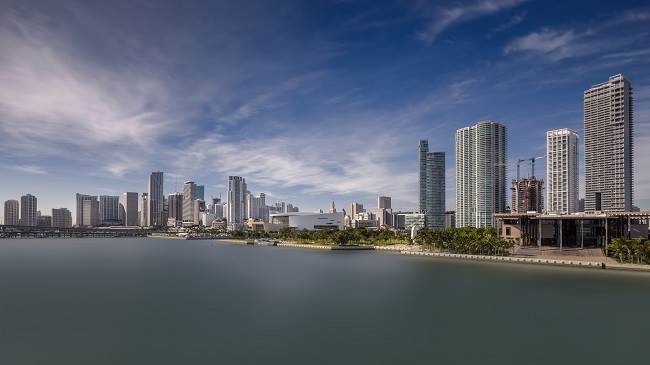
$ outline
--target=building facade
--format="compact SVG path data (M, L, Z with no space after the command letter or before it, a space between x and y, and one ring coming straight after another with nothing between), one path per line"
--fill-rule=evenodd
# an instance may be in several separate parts
M124 220L123 224L126 226L138 226L138 192L126 192L122 194L122 204L124 208Z
M83 205L85 200L97 200L97 196L94 196L83 194L76 193L76 217L75 224L80 227L84 226L83 221L84 221L83 214Z
M68 228L72 227L72 216L70 211L66 208L53 208L52 211L52 227L63 228Z
M140 207L140 220L139 225L143 227L146 227L150 225L148 225L149 219L149 204L148 193L144 192L141 194Z
M4 225L11 226L18 226L20 222L20 205L18 200L8 200L4 202Z
M122 224L119 217L119 196L99 196L99 224L107 226L114 225L120 225Z
M379 196L378 199L378 208L381 209L388 209L388 210L392 209L391 204L391 197L387 196Z
M229 176L228 191L228 200L227 221L230 228L235 229L242 225L245 218L247 185L244 178L237 176Z
M83 218L81 226L88 227L93 227L98 226L100 222L99 215L99 203L96 197L91 197L95 199L84 199L82 205L82 216Z
M611 76L608 81L594 86L584 92L584 131L585 165L585 211L631 211L633 204L633 103L631 83L621 75Z
M271 216L271 223L283 227L288 227L297 230L307 229L308 230L335 229L344 229L344 215L342 212L328 213L304 213L287 213L275 214Z
M456 161L456 227L486 227L495 225L494 214L504 212L506 207L506 192L507 132L505 126L495 121L482 121L475 125L457 130L455 139Z
M33 195L27 194L21 197L20 208L21 215L20 216L20 225L27 226L37 226L38 223L37 218L37 198Z
M159 172L153 172L149 175L148 184L148 208L149 212L147 216L148 220L145 225L148 226L163 226L167 223L163 213L164 209L164 185L163 183L164 179L163 172L157 171Z
M513 213L539 212L543 212L543 181L533 176L512 181L511 196L512 200L511 209Z
M579 191L578 179L579 175L578 164L578 137L577 133L569 129L565 129L551 130L546 132L547 159L546 194L546 211L550 213L565 214L570 214L579 211L578 205Z

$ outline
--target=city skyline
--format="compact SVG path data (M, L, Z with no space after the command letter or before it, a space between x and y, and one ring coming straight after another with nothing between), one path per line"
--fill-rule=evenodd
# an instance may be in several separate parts
M320 3L319 10L343 15L314 26L307 24L317 14L293 2L274 12L261 3L246 9L231 4L209 9L190 9L173 25L163 24L160 16L151 15L145 32L135 20L148 11L145 5L131 8L119 3L110 9L64 2L37 7L25 2L9 2L9 11L1 15L0 44L15 51L0 56L0 73L7 86L0 94L0 139L3 179L0 183L0 200L18 199L29 192L38 197L38 208L46 215L53 208L67 207L75 217L75 192L99 196L118 196L127 191L147 192L145 171L165 171L164 196L182 189L182 182L190 178L205 186L205 198L227 193L227 175L244 176L252 191L267 193L267 200L290 200L306 211L327 208L333 198L340 207L356 201L372 207L378 195L391 195L395 210L417 210L418 199L416 151L419 139L429 139L431 151L446 152L446 209L455 207L453 134L456 129L487 119L498 120L509 129L508 180L514 177L514 160L545 154L545 132L566 127L583 136L583 92L621 72L634 85L635 111L635 156L646 156L649 143L650 77L647 73L648 35L638 31L648 25L650 10L639 2L595 5L585 10L566 4L542 4L532 1L495 1L492 10L480 10L479 2L427 5L384 3L374 9L342 3ZM213 34L241 33L246 39L240 51L226 51L236 62L211 64L217 51L230 44L226 37L192 39L210 52L189 46L189 57L180 57L185 48L159 40L158 33L168 27L182 39L187 33L179 29L204 12L216 17L204 27ZM634 205L650 209L650 177L636 159ZM211 68L245 70L256 82L237 76L223 80ZM226 18L263 19L273 13L259 28L249 25L242 29ZM105 29L82 37L77 34L84 21L96 21ZM112 43L112 39L130 38L148 46L136 54L131 46ZM441 20L449 8L465 15L434 28L432 20ZM584 149L580 138L580 197L584 197ZM263 47L268 28L277 33L275 48ZM289 13L304 16L305 23L288 21ZM310 45L293 33L312 33ZM50 54L43 53L42 44L57 44ZM174 7L162 4L159 15L173 12ZM538 164L539 176L545 176L544 163ZM288 61L299 58L303 60L300 66ZM116 17L99 17L109 10ZM544 6L556 13L549 18ZM478 59L482 61L457 62L461 59Z

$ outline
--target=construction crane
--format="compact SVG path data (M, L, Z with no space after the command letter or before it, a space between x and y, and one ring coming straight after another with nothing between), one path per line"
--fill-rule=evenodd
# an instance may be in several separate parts
M542 156L530 158L531 166L531 177L535 177L535 161L539 159L545 158L546 156L544 155Z
M520 165L521 163L527 161L523 159L519 159L517 162L517 179L515 180L519 181L520 179Z

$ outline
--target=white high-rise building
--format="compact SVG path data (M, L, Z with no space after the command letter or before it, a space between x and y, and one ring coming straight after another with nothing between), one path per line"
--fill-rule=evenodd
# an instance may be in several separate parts
M473 126L462 128L456 131L455 147L456 153L456 227L484 227L495 226L494 214L504 212L506 207L506 193L507 131L505 126L495 121L483 121Z
M126 226L138 226L138 192L126 192L122 194L122 204L124 207L124 220L123 224Z
M247 186L244 178L237 176L229 176L227 222L231 229L236 229L244 222L246 207L246 198Z
M164 199L163 172L153 172L149 175L148 184L148 193L149 205L148 203L149 210L147 226L162 226L166 225L166 217L164 220Z
M37 226L37 198L33 195L27 194L21 197L20 210L21 214L20 219L20 225L27 226Z
M149 219L149 204L148 193L144 192L141 194L140 211L140 226L145 227L150 226L148 225Z
M610 77L608 81L594 86L584 92L584 131L585 165L585 211L632 211L633 201L633 103L631 83L620 74Z
M547 154L546 158L547 162L546 191L546 211L550 213L565 214L573 213L578 211L578 193L579 189L578 182L578 137L577 133L569 129L564 128L556 130L547 131L546 136Z
M19 204L18 200L7 200L4 204L4 225L11 226L15 226L19 225L20 221L20 217Z
M247 217L245 218L252 219L265 219L264 208L266 206L265 199L265 194L260 192L259 196L255 196L251 193L247 191L247 197L246 201L247 205L246 211Z

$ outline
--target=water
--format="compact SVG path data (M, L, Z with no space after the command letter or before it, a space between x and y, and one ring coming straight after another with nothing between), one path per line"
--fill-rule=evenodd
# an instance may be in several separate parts
M143 239L5 240L0 241L0 364L435 364L598 364L647 363L650 293L650 278L648 274L507 264L477 263L405 256L375 252L337 252L237 245L210 242Z

